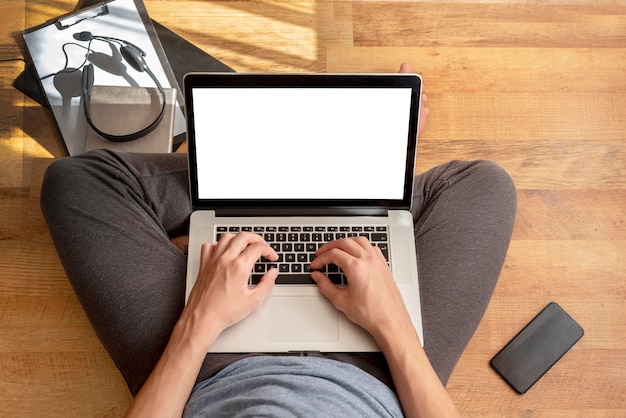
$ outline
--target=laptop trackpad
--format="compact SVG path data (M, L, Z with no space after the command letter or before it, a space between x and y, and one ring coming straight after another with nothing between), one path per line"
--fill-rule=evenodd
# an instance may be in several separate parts
M320 341L338 341L338 313L329 301L321 297L310 296L302 297L274 297L271 304L271 314L272 325L269 339L276 342Z

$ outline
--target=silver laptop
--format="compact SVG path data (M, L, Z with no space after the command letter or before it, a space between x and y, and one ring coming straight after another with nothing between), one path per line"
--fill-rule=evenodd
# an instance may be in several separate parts
M417 141L421 79L417 74L250 74L192 73L184 78L186 104L190 189L193 209L190 224L186 299L194 285L199 267L201 245L206 242L217 242L222 234L246 231L259 233L279 254L279 260L274 263L261 259L251 271L249 283L252 287L267 269L277 267L280 273L273 291L261 307L239 323L224 331L211 348L211 352L283 352L292 351L359 352L380 351L372 337L337 311L317 289L310 277L312 254L321 244L330 240L362 235L381 248L387 259L422 343L423 337L413 222L410 212ZM338 286L345 286L348 280L337 266L328 266L325 272Z

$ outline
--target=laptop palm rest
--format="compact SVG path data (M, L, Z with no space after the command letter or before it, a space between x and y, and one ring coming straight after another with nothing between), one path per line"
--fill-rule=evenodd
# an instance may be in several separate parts
M311 296L298 298L288 297L274 297L269 300L271 321L274 325L270 331L270 340L274 342L303 342L318 341L331 342L339 340L338 319L337 311L328 301L320 297Z

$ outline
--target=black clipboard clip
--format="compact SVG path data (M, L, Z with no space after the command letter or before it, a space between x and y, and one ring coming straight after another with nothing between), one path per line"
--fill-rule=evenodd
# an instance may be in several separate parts
M59 18L55 21L55 25L58 30L64 30L73 26L83 21L92 19L109 14L109 9L106 3L101 3L85 9L82 9L72 13L70 13Z

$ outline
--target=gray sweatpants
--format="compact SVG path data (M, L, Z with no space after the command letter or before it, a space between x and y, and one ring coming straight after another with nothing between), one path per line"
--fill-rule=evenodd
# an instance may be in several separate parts
M125 154L101 150L55 161L45 173L41 197L41 207L64 269L95 331L126 380L132 394L137 393L160 357L184 305L186 262L184 255L170 242L170 237L187 234L190 211L186 154ZM446 383L453 369L483 316L502 268L515 221L516 197L514 185L506 172L494 163L482 161L467 162L453 161L415 177L413 211L426 353L442 382ZM393 387L384 358L381 354L324 353L319 355L355 364ZM202 381L233 361L252 354L241 355L225 354L208 354L198 378Z

